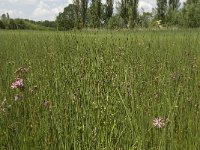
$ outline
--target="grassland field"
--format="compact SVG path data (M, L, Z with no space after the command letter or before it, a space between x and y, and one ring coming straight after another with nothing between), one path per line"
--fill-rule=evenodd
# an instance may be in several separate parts
M0 31L0 149L38 150L52 149L81 150L198 150L200 146L200 29L181 29L179 30L157 30L95 31L70 31L66 32L42 31ZM23 79L23 87L11 88L17 78ZM156 126L153 121L157 118L162 119L162 126Z

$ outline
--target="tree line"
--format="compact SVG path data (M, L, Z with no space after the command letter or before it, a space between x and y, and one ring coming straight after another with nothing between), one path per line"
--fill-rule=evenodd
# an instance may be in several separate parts
M200 27L200 0L188 0L184 3L182 7L181 6L180 0L157 0L157 7L150 12L143 11L139 13L138 8L139 0L121 0L117 4L116 8L114 8L114 0L106 0L105 4L102 3L102 0L73 0L73 4L70 4L66 7L65 7L63 12L60 12L56 19L57 28L60 30L66 30L76 28L74 29L89 28L126 28L145 27L149 27L159 25L167 26L172 27L176 26L179 27Z
M56 24L55 21L47 21L49 20L41 21L35 21L27 19L14 19L10 18L9 14L7 12L6 14L2 14L0 18L0 29L9 29L7 30L11 29L14 30L18 29L22 30L25 29L29 30L27 29L34 30L52 30L56 28Z

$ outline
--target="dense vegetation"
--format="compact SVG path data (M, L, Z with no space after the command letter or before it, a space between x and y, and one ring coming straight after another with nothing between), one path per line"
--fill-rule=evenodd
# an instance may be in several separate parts
M115 14L114 11L114 5L113 7L114 0L107 0L105 4L100 0L92 0L89 4L89 0L74 0L74 3L69 5L70 6L65 7L63 12L59 13L56 20L58 24L58 30L65 30L74 28L78 29L83 28L108 28L112 29L127 28L143 27L148 28L155 26L164 27L200 27L200 0L188 0L184 3L182 7L181 6L180 0L157 0L157 7L150 12L146 12L144 11L139 13L138 8L139 0L120 0L117 6ZM155 22L160 20L159 25Z
M10 17L8 13L6 14L2 14L0 22L0 29L8 29L15 30L19 29L20 30L26 29L31 30L55 30L56 26L56 25L55 21L47 21L49 20L41 21L36 21L25 19L14 19L10 18Z
M150 12L145 12L145 10L139 12L138 8L139 0L120 0L117 4L116 8L113 7L114 0L106 0L106 3L102 3L102 0L90 0L92 1L84 0L73 0L73 4L70 4L64 8L63 12L60 12L57 16L55 21L35 21L20 19L11 19L8 14L2 14L0 22L0 29L40 29L38 30L44 29L49 30L47 29L67 30L71 29L94 28L101 28L118 29L127 28L131 29L136 28L148 28L157 27L161 28L165 27L170 28L195 28L200 27L200 0L188 0L181 6L180 0L157 0L157 6Z
M103 149L163 149L194 150L200 148L200 100L200 53L199 49L200 45L200 34L199 30L151 30L129 31L114 31L110 32L104 31L54 32L14 31L0 31L0 65L0 131L0 149L94 149L98 150Z

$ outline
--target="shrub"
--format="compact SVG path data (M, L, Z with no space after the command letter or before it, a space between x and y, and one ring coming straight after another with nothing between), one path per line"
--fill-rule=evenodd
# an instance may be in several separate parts
M112 17L111 17L108 22L108 28L111 29L115 29L124 28L125 26L124 20L119 16L117 15Z

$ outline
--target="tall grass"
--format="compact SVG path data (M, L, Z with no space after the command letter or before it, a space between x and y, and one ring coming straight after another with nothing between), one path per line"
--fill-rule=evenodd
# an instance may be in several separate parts
M0 107L1 111L0 116L0 149L114 149L181 149L194 150L200 147L200 45L200 36L197 30L179 30L175 31L88 31L60 32L14 31L0 31ZM29 68L29 72L23 74L25 89L23 90L11 89L11 85L17 76L14 72L20 67ZM161 128L156 128L153 124L153 119L158 117L162 118L165 122L165 126ZM20 93L20 98L16 100L14 97Z

